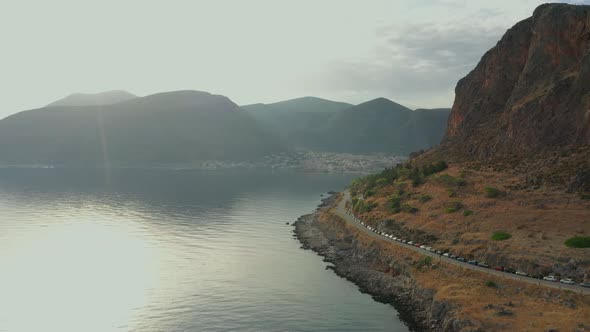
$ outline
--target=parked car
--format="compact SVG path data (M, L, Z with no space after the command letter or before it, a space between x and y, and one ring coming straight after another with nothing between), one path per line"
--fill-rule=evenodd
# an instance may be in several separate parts
M547 276L543 277L543 280L554 282L557 282L558 280L558 278L554 276L550 275L551 276Z
M481 267L488 268L489 268L489 264L488 266L485 262L478 262L477 265Z
M590 288L590 282L583 282L579 284L579 285L583 287Z
M408 241L407 244L412 245L413 245L413 242L412 241Z
M511 268L505 267L504 270L504 272L510 273L514 273L512 274L516 273L516 270Z
M457 257L457 259L456 257L457 261L466 262L466 259L462 257Z
M420 247L421 249L425 249L427 247L425 245L421 245Z
M442 251L438 250L437 249L436 254L441 255L442 255Z
M527 273L526 273L522 271L516 271L515 274L521 276L527 276Z
M406 242L407 244L406 240L401 240L401 242L405 244Z
M500 271L504 271L504 267L500 266L498 266L494 268L495 270Z
M448 257L452 256L451 255L450 253L444 253L443 256Z
M419 247L422 246L418 243L414 244L415 247Z
M575 284L574 280L573 280L570 278L563 278L565 279L561 279L560 282L561 283L570 285L574 285Z
M469 259L468 264L477 265L478 263L478 261L476 260L470 260Z
M457 259L457 256L453 254L452 254L448 257L452 259Z

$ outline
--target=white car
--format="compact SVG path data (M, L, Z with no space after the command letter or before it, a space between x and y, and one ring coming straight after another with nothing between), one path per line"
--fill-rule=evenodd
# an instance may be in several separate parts
M408 241L407 244L411 245L415 244L411 241Z
M515 274L521 276L527 276L527 274L525 272L521 271L516 271Z
M543 280L555 282L559 281L558 280L555 276L549 275L551 276L547 276L543 277Z
M424 249L427 247L424 245L422 245L418 248Z
M574 285L576 283L570 278L563 278L565 279L561 279L560 282L561 283L570 285Z
M450 253L444 253L443 256L448 257L450 256Z

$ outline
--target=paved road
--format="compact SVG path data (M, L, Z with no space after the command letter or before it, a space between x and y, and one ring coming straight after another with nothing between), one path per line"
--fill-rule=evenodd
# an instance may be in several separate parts
M436 254L414 246L401 243L371 231L357 221L351 216L346 213L345 202L350 200L350 195L348 191L344 191L344 198L337 206L334 212L343 219L368 235L394 244L419 253L426 256L430 256L441 261L468 269L474 270L500 277L522 281L532 284L545 286L560 289L565 289L586 295L590 294L590 289L575 285L569 285L526 277L499 271L462 262Z

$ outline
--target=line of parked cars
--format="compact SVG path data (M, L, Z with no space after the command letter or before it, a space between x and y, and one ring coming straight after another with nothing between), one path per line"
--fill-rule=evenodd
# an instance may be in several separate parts
M403 239L379 230L365 223L348 210L346 213L356 221L371 231L395 241L405 244L417 247L424 250L452 259L469 264L479 266L485 268L492 268L487 264L474 259L472 260L468 260L462 257L457 256L449 252L445 252L433 248L425 244L415 243L410 240ZM571 278L565 278L559 279L555 276L551 275L550 276L536 275L529 275L525 272L507 267L499 266L494 268L495 270L527 277L546 280L547 281L558 282L570 285L575 285L575 281ZM579 286L590 288L590 282L581 282Z

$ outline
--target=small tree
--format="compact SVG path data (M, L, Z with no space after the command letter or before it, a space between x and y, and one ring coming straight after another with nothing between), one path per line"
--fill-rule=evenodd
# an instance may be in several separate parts
M484 187L485 195L488 198L496 198L504 195L505 193L502 191L496 188L490 187Z

